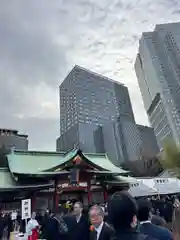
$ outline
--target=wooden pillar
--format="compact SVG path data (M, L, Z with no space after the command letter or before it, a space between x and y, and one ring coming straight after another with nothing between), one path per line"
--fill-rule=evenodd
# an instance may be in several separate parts
M56 213L59 207L59 201L58 186L58 181L56 178L54 181L54 189L53 204L54 212Z
M31 212L34 212L36 209L35 210L36 206L36 194L35 191L32 195L31 200Z
M91 186L91 182L89 181L87 181L87 187L88 201L88 205L91 205L92 203L92 197Z
M56 192L55 205L56 212L59 208L59 194L60 193Z
M105 186L103 189L104 203L106 203L108 199L107 187Z

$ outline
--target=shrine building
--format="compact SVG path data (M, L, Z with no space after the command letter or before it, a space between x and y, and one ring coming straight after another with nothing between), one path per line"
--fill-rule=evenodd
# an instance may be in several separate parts
M67 153L55 152L29 151L22 151L14 150L9 154L7 155L8 167L0 169L0 190L1 192L0 201L2 205L1 208L7 208L11 205L11 208L18 208L21 201L21 199L31 198L32 208L34 210L45 208L53 209L57 209L60 203L69 200L77 200L88 206L96 202L101 203L106 202L109 195L116 191L118 191L129 187L128 172L120 168L113 165L106 154L86 154L77 148Z

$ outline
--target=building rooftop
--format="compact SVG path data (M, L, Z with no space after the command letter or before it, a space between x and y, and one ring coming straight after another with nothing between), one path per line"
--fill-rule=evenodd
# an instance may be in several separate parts
M53 180L55 175L62 179L67 180L69 174L70 174L75 162L80 158L80 164L85 167L84 171L88 174L94 174L101 179L106 178L106 180L115 179L120 183L125 182L129 183L129 177L124 177L128 175L128 171L126 171L113 165L108 158L106 154L83 154L79 149L75 149L66 153L49 152L31 151L27 151L13 150L11 153L7 155L8 167L0 168L0 192L11 191L21 191L21 189L43 189L54 186L51 180Z
M166 31L170 29L172 30L176 30L179 31L180 22L170 22L172 23L157 24L155 27L154 31L166 30L164 31Z
M123 87L127 87L126 86L118 81L112 79L102 75L93 71L87 69L78 65L75 65L73 68L68 74L65 79L75 71L78 70L84 71L90 74L105 80L110 81L113 83L117 84Z
M83 158L88 160L88 162L89 162L98 168L109 171L109 172L123 174L127 173L128 172L124 170L112 164L112 163L109 159L106 154L91 154L93 153L85 154L83 153L79 150L75 149L65 154L64 153L50 152L27 151L25 151L14 150L11 154L7 155L9 168L12 173L15 174L37 174L43 172L51 171L52 169L59 168L61 166L74 159L77 155L82 154Z
M13 129L1 128L0 127L0 132L5 132L9 133L18 134L18 130Z
M15 190L17 191L23 189L30 189L48 187L52 186L52 183L47 183L49 182L38 184L25 184L23 185L19 183L15 179L11 173L8 168L0 168L0 193L2 190L2 192Z
M12 134L16 135L20 137L25 137L26 138L29 136L25 134L19 134L19 131L15 129L0 128L0 135L4 134L4 133L8 134Z

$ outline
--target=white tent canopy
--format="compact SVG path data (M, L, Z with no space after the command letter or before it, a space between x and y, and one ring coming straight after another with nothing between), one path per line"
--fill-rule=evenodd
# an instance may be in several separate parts
M134 197L147 196L156 195L160 195L173 194L180 193L180 181L178 178L174 177L166 177L146 178L136 178L128 176L124 177L125 176L116 177L121 181L128 182L130 187L129 189L129 193Z
M147 196L156 195L175 194L180 192L180 180L176 178L163 178L157 177L159 178L144 178L146 179L131 178L129 179L129 183L130 187L129 192L133 197Z
M160 195L163 194L172 194L180 192L180 180L179 180L176 178L155 178L154 180L153 178L154 184L154 186L157 190Z
M130 185L129 193L134 197L148 196L151 195L157 195L158 193L156 189L152 187L147 184L142 180L137 180L135 183L131 184Z

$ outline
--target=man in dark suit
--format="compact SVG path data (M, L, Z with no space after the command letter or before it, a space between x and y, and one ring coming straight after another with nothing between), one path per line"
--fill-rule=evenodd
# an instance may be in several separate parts
M73 215L66 216L64 219L68 226L69 232L69 239L78 240L83 238L83 240L89 240L89 224L88 219L84 216L82 212L83 212L83 207L81 203L80 202L76 202L74 205L73 211Z
M138 213L138 219L140 222L139 231L142 233L157 239L160 240L172 240L173 238L171 233L168 229L163 227L157 226L151 223L150 218L151 220L151 209L152 207L150 201L147 200L149 199L140 199L138 202L138 208L139 206Z
M117 192L112 195L108 203L108 213L109 221L112 225L114 227L115 231L116 240L154 240L153 238L146 235L142 234L137 231L137 224L138 226L137 216L138 210L137 205L135 200L129 193L125 191L120 191L122 192Z
M115 233L112 227L111 227L106 223L103 221L104 217L105 214L103 208L100 206L96 205L90 208L89 215L92 226L91 227L93 228L90 228L90 240L112 240L114 239L114 235Z

